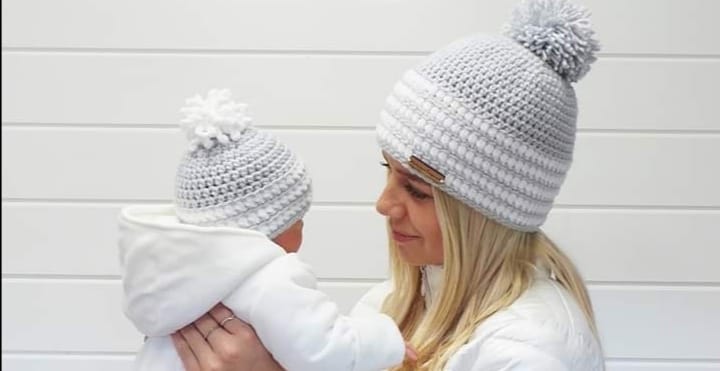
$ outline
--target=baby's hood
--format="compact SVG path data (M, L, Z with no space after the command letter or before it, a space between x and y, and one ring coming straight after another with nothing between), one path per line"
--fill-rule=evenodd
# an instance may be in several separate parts
M262 234L251 230L223 227L201 227L181 223L176 216L174 207L169 205L133 206L122 209L119 220L120 232L119 246L120 260L123 271L124 307L125 314L142 333L149 336L161 336L168 335L197 319L232 292L243 281L273 259L284 254L283 250Z

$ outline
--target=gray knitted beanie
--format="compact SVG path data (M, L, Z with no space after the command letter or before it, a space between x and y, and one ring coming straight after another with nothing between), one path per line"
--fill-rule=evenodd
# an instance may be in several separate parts
M378 140L382 150L401 163L410 171L447 193L484 214L511 228L524 231L533 231L543 224L571 164L576 130L577 105L572 83L580 79L595 59L593 55L599 48L590 26L587 11L562 0L536 0L522 3L515 11L505 36L475 35L457 41L438 51L404 74L387 100L377 127Z
M229 226L256 230L274 238L305 216L311 204L311 181L303 164L289 148L267 133L261 132L251 125L251 119L245 114L246 105L232 102L229 90L211 90L205 98L197 96L187 100L187 106L181 110L186 115L181 125L190 141L190 147L179 166L176 178L176 196L175 201L178 217L184 223L207 226Z

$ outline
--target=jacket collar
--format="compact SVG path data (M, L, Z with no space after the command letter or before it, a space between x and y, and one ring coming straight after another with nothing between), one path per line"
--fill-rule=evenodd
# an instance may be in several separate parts
M421 267L422 280L421 291L425 301L426 308L429 308L433 301L438 297L440 292L442 289L442 285L444 273L443 266L439 265L426 265Z
M425 265L420 268L422 276L421 289L421 294L424 298L426 308L429 308L433 301L438 298L443 286L444 269L442 265ZM533 266L535 273L534 275L536 279L545 279L549 278L554 279L554 274L545 267L537 264Z

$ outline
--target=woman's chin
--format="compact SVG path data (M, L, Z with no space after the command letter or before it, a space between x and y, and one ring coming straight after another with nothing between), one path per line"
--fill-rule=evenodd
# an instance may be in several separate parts
M405 244L396 244L396 247L399 253L399 257L406 263L412 266L421 266L429 264L423 257L418 254L419 249L415 248L415 249Z

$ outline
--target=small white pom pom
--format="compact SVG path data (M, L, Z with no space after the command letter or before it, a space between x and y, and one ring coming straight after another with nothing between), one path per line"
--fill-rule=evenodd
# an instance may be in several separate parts
M193 151L201 147L208 149L212 148L217 143L226 144L239 139L242 134L251 124L252 120L246 116L247 105L231 101L231 91L223 89L212 89L205 98L198 95L188 99L185 106L180 111L186 116L181 122L181 126L190 142L190 150Z
M594 32L591 28L588 11L565 0L526 0L516 8L506 31L508 35L537 55L552 67L557 73L570 82L575 82L582 78L590 69L590 64L596 60L594 53L599 50L599 44L593 37Z

